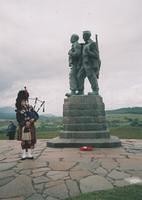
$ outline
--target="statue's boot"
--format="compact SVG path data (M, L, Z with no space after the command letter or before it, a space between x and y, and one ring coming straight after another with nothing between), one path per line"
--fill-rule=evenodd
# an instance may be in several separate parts
M93 92L88 92L88 95L99 95L98 91L91 91Z
M78 95L84 95L84 91L80 90L79 90L77 94Z
M25 160L26 158L26 149L23 149L22 151L22 155L21 160Z
M27 154L27 158L29 159L33 159L34 158L31 152L31 149L28 149Z
M77 94L76 93L73 89L71 92L72 93L66 93L65 96L69 97Z

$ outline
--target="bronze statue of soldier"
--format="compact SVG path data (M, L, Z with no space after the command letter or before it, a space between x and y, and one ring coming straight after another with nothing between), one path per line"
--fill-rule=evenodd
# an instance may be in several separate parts
M71 93L66 93L66 97L67 95L68 97L74 95L76 95L79 87L78 79L77 75L81 67L81 44L78 43L79 37L77 34L73 34L71 37L70 41L72 44L72 46L68 53L69 57L69 66L70 68L69 81Z
M84 81L86 77L87 77L91 85L92 91L93 92L89 93L87 94L98 95L99 90L98 83L97 79L99 78L99 74L100 66L101 62L100 61L98 48L97 43L92 40L91 37L91 32L89 31L84 31L83 34L83 38L85 42L84 46L83 44L82 57L82 65L77 75L78 81L78 94L80 95L84 93Z

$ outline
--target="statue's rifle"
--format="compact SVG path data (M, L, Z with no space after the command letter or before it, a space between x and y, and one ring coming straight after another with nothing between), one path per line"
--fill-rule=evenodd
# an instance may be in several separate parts
M98 35L97 34L95 35L96 41L96 46L98 54L99 68L100 71L101 62L100 58L99 51L98 39ZM97 77L98 76L97 78L99 78L99 72L98 73Z
M98 57L100 61L99 50L98 39L98 35L97 34L95 35L96 39L96 45L98 53Z

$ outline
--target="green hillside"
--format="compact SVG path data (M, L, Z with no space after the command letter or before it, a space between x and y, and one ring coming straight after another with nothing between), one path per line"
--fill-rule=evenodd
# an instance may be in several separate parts
M107 109L106 114L142 114L142 107L126 107L128 108L123 108L112 110L108 110Z

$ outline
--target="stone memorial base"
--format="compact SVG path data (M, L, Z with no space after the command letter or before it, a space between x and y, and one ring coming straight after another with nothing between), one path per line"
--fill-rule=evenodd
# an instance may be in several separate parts
M120 141L117 137L113 136L110 136L110 138L105 138L93 139L89 139L73 138L62 138L58 137L51 139L47 141L47 145L48 147L61 148L78 148L82 146L90 146L98 148L106 148L119 147L121 146L121 142Z
M76 95L68 98L64 100L63 111L63 131L60 132L60 137L48 140L47 145L49 147L72 147L89 146L87 145L98 147L116 147L121 146L121 144L120 140L116 137L112 136L110 138L109 131L107 128L105 113L105 107L101 96L97 95Z

